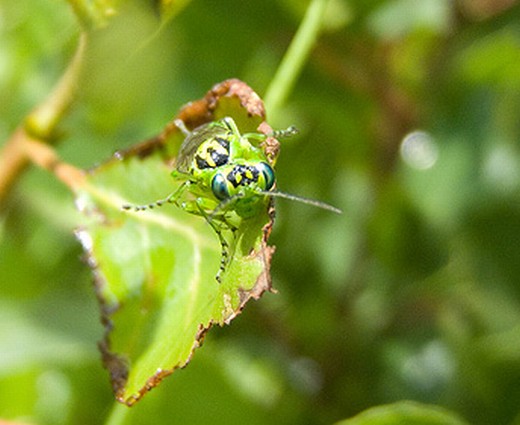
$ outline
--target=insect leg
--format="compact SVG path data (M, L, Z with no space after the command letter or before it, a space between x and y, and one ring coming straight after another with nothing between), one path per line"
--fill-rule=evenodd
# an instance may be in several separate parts
M196 204L198 208L201 215L205 218L208 223L212 228L217 235L218 238L221 245L221 258L220 262L219 269L215 277L218 283L221 283L222 275L225 271L230 262L231 258L231 247L226 239L223 234L222 227L225 224L228 229L232 231L234 240L236 237L235 233L238 229L234 226L230 225L224 218L220 219L219 217L219 221L222 220L222 224L217 224L215 220L205 211L198 200Z
M189 186L191 182L187 181L181 184L177 190L173 192L165 198L155 201L149 204L140 205L136 205L126 204L122 206L122 210L128 210L141 211L150 210L156 207L160 207L167 203L173 203L177 205L177 201L182 194Z

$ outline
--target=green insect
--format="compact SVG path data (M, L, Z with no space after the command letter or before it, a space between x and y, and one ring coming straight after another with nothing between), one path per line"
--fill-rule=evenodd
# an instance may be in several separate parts
M228 116L219 120L204 124L190 132L181 120L176 120L175 124L186 136L180 148L176 163L176 167L171 176L176 180L182 182L178 189L165 198L146 205L124 205L122 209L140 211L159 207L167 203L173 203L183 210L204 217L218 236L222 250L220 267L215 279L219 282L231 259L231 249L234 243L240 221L254 216L266 210L270 197L280 197L301 202L339 213L340 210L327 204L274 190L276 180L274 171L263 150L252 142L265 140L268 136L262 133L253 133L241 134L234 120ZM277 138L289 136L296 133L296 129L291 127L286 130L276 131L269 135ZM234 241L230 244L225 238L224 231L231 231Z

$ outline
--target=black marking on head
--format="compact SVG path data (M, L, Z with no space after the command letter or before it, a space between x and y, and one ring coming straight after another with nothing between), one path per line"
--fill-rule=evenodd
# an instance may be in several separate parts
M227 176L227 180L232 183L234 187L250 185L252 183L257 183L259 175L259 171L255 167L251 166L243 165L236 165Z

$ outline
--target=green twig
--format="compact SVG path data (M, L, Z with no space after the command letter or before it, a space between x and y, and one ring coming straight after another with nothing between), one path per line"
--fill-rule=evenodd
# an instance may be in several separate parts
M43 104L34 109L25 120L25 128L28 133L40 140L52 140L58 124L69 109L76 97L78 83L83 63L87 40L87 34L82 32L76 52L66 71L58 83Z
M31 161L40 165L40 158L29 150L38 145L32 142L41 141L47 143L53 139L56 133L56 128L76 98L77 86L83 62L86 45L86 34L82 34L75 55L63 76L45 101L31 112L25 120L24 124L20 125L0 151L0 205L7 196L12 187ZM52 169L52 164L45 162L44 166ZM52 158L52 153L46 156Z
M325 10L329 0L312 0L308 7L304 18L275 75L268 88L264 99L267 111L273 116L277 114L291 92L312 49L319 34Z

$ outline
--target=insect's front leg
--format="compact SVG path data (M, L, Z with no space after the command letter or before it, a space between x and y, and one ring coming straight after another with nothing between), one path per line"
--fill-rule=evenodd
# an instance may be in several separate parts
M127 210L141 211L150 210L157 207L160 207L167 203L172 203L178 206L178 200L187 189L191 183L189 180L182 183L177 190L173 192L165 198L158 200L148 204L138 205L126 204L122 206L122 209Z

